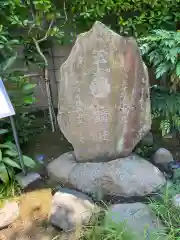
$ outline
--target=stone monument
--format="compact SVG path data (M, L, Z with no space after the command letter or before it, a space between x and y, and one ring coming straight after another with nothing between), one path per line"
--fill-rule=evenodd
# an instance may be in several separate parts
M132 153L135 146L150 129L151 125L149 86L147 69L141 58L139 50L135 40L131 38L125 38L112 31L100 22L96 22L90 31L79 35L73 48L68 58L61 67L61 77L59 87L59 95L58 118L59 125L66 138L74 146L74 152L69 152L62 155L49 164L47 168L50 179L57 181L66 186L70 186L83 192L96 196L100 199L104 196L121 196L126 197L147 195L155 191L165 183L165 179L162 173L153 165L148 161Z
M136 41L131 38L125 38L112 31L100 22L95 22L91 30L85 33L79 35L73 48L68 58L61 67L61 77L59 87L58 120L61 130L67 139L73 146L76 160L80 162L97 162L113 160L119 157L124 157L129 155L137 144L150 129L151 123L149 88L148 75L147 69L142 60Z

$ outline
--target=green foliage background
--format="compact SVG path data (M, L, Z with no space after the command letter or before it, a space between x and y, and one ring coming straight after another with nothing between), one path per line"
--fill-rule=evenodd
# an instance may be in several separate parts
M135 36L137 37L148 34L150 30L160 28L164 28L168 29L175 30L179 23L180 19L180 14L179 10L180 2L179 0L165 0L161 1L157 0L100 0L76 0L71 2L71 10L74 15L75 22L88 27L92 25L94 21L99 20L105 23L118 32L127 35Z
M166 0L162 1L158 0L101 0L68 0L64 1L50 0L8 0L6 1L0 1L0 66L7 62L7 60L13 58L17 53L15 46L20 45L24 47L24 61L26 65L33 63L37 64L41 68L47 64L42 54L46 54L53 41L57 41L61 44L71 41L75 37L76 33L89 29L96 20L101 21L119 33L126 36L133 36L137 38L148 37L152 30L159 29L166 29L166 42L169 42L168 35L170 30L173 44L173 49L177 49L177 43L173 38L177 37L176 30L180 28L180 0ZM154 59L146 53L144 58L147 64L151 67L155 67L155 71L159 73L158 88L152 88L152 105L153 117L160 119L160 128L164 135L174 127L179 131L180 127L180 118L178 109L179 105L179 90L174 94L171 90L170 80L166 85L166 89L161 91L163 74L166 73L167 64L164 64L164 59L158 63L157 59L154 65ZM22 100L21 105L26 106L34 101L33 96L28 95L24 97L30 99L28 103ZM164 43L162 40L161 48L158 49L158 43L153 45L155 53L161 50ZM18 73L17 81L23 83L22 74ZM169 52L166 57L171 57L172 52L169 44ZM12 77L6 75L6 80L12 82ZM160 99L169 99L166 104ZM37 52L37 43L39 48L42 52ZM29 122L25 125L29 125L32 120L30 117ZM168 75L172 74L168 68ZM173 67L173 61L171 64L171 70ZM27 117L23 119L27 120Z
M179 58L180 50L180 41L178 29L180 29L180 0L165 0L161 1L157 0L125 0L91 0L77 0L72 2L69 6L72 13L75 26L81 29L89 29L96 20L100 20L101 21L122 35L129 36L133 36L138 39L142 39L139 42L144 60L149 67L154 69L157 81L157 86L152 86L151 91L152 114L152 118L157 120L159 123L159 129L163 136L174 130L180 132L180 115L179 109L180 97L179 88L180 66Z

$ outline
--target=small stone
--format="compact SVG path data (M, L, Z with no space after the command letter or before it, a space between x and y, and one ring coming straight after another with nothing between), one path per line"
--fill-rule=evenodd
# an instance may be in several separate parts
M180 194L175 195L172 199L172 202L174 206L180 208Z
M153 157L153 162L156 164L167 164L174 161L173 157L170 151L164 148L159 148L155 153Z
M91 198L86 195L82 193L77 191L64 188L62 188L62 189L55 193L55 194L52 201L52 206L50 218L52 225L56 226L62 229L66 232L73 231L79 227L89 222L91 218L94 213L96 208Z
M19 214L19 207L17 203L17 202L13 201L15 202L6 202L3 208L0 209L0 228L4 228L11 224L18 218Z
M118 204L112 205L109 209L105 218L106 222L125 223L128 231L128 228L132 233L136 234L140 237L137 239L142 240L147 239L151 239L152 235L157 236L159 237L154 239L161 239L159 233L158 235L158 231L162 233L163 228L164 228L160 220L155 215L149 207L148 205L141 203L131 203L129 204ZM146 238L143 238L145 234Z
M16 175L16 179L20 186L23 188L27 187L29 184L37 180L37 179L41 179L41 177L38 173L34 172L29 173L26 175L25 176L22 172Z

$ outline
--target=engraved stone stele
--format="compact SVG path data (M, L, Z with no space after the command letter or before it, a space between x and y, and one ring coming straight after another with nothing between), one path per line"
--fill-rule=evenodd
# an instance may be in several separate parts
M76 158L78 162L92 161L96 162L103 161L107 161L126 156L130 154L136 145L149 130L151 125L150 104L149 89L148 72L146 67L141 58L137 44L135 40L131 38L125 38L112 31L100 22L96 22L90 31L79 35L68 58L61 67L60 72L61 78L60 78L58 94L58 119L59 125L63 133L69 142L73 145Z

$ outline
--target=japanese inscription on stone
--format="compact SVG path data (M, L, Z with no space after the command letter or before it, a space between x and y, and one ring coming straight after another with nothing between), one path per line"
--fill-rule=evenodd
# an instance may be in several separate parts
M125 38L112 31L100 22L96 22L90 31L79 35L69 57L61 67L61 77L59 87L59 96L58 119L59 125L66 138L73 145L77 161L108 161L120 157L126 156L131 153L133 149L142 137L149 131L151 124L150 107L149 88L148 75L146 67L142 60L135 40L130 38Z

